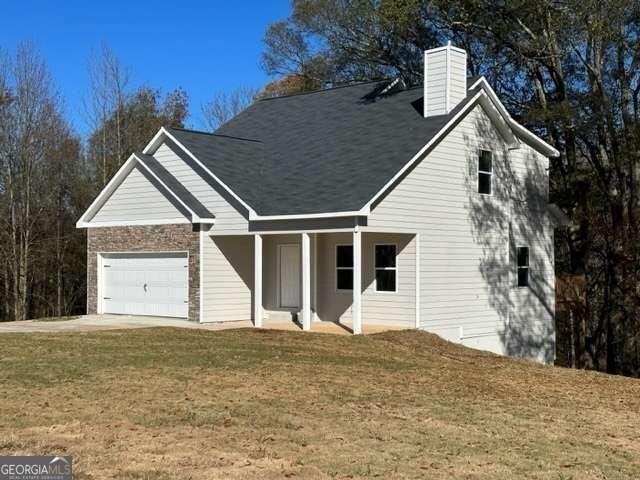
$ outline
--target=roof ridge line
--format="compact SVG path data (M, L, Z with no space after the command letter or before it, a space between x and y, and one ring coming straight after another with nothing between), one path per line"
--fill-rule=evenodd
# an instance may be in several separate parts
M218 137L227 138L238 140L254 142L259 143L263 143L262 140L243 137L234 136L230 135L220 134L213 132L207 132L193 129L189 129L180 127L164 127L168 130L177 130L186 132Z
M335 90L353 87L391 80L391 78L383 77L383 78L346 84L323 89L318 89L310 91L306 91L284 95L264 98L259 99L258 101L261 102L280 99L294 97L327 92Z
M210 133L209 135L217 137L227 138L237 140L253 142L258 143L263 143L263 140L235 136L223 134Z
M258 102L294 97L327 92L334 90L347 88L360 86L369 84L396 80L401 77L381 77L383 78L346 84L324 89L319 89L278 96L263 98L259 99ZM414 89L423 88L423 84L421 83L405 87L402 91L416 90ZM467 76L467 80L474 79L475 81L484 76Z

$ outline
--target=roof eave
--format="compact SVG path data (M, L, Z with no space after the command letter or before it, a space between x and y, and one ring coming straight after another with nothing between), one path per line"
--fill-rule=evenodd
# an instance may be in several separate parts
M535 148L544 154L554 158L560 155L559 151L541 138L514 120L508 111L504 106L493 89L483 75L468 88L471 90L479 87L485 90L489 98L495 106L500 112L503 117L516 132L526 140L533 144Z
M249 220L254 221L288 220L323 218L335 218L346 217L363 216L368 217L370 214L370 210L368 206L366 206L361 209L356 211L322 212L324 213L296 214L270 215L262 215L256 214L250 215Z
M95 214L106 200L121 183L133 166L137 159L134 153L129 156L129 157L120 168L85 211L76 223L76 228L86 228L89 226L90 220Z

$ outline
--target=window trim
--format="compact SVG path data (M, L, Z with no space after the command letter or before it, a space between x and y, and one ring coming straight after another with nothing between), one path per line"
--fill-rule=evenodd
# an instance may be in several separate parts
M338 247L352 247L352 253L353 251L353 243L336 243L334 247L334 288L336 293L342 293L349 294L353 292L353 289L342 289L338 288L338 270L351 270L352 274L352 279L354 272L354 266L350 267L338 267Z
M516 258L516 287L520 289L527 288L530 286L530 279L531 259L530 250L529 246L520 245L522 246L516 246L516 250L515 254ZM527 266L519 266L519 250L526 248L527 252ZM527 285L520 285L519 277L520 279L519 273L521 269L527 271Z
M399 256L399 250L397 242L375 242L373 248L373 274L374 292L382 294L394 294L399 292L399 285L398 281L399 277L399 264L398 260ZM390 246L392 245L395 249L395 267L376 267L376 248L379 246ZM395 271L395 290L392 291L388 290L378 290L376 274L378 270Z
M477 194L488 197L493 196L494 192L494 181L493 183L494 175L493 171L494 169L494 160L495 156L492 150L481 148L478 152L476 164L477 176L477 189L476 187ZM480 161L482 152L487 152L491 154L491 172L484 170L480 170ZM479 191L480 187L480 173L484 174L489 175L490 181L489 183L490 187L490 193L483 193Z

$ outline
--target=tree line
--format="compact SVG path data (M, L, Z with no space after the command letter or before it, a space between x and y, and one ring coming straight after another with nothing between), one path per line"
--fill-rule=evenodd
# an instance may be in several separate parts
M75 228L76 221L100 189L105 185L131 152L142 149L161 125L182 127L187 114L188 102L186 93L179 88L165 95L150 86L131 89L129 85L129 73L110 49L104 46L93 55L88 65L90 85L84 104L85 113L91 124L90 134L83 140L65 118L64 104L44 60L33 44L23 43L12 53L0 49L0 224L0 317L3 321L43 317L62 316L84 313L86 301L86 233Z

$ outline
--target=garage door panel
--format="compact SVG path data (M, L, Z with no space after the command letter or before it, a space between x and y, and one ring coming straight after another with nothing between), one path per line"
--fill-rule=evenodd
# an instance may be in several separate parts
M188 257L186 253L176 252L174 253L149 253L103 254L103 311L107 313L175 317L188 317Z

